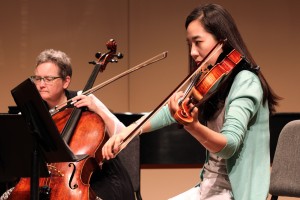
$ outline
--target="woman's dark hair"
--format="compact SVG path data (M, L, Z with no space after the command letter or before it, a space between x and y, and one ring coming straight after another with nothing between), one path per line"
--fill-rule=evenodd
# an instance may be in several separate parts
M207 4L205 5L201 5L197 7L190 13L186 19L185 26L186 29L192 21L197 20L204 26L205 30L213 35L217 41L220 41L226 39L226 41L223 47L223 51L228 53L233 49L234 49L241 53L250 64L252 68L258 67L254 60L244 42L238 30L234 20L228 11L221 6L216 4ZM268 102L269 109L271 114L275 112L275 108L278 104L278 102L281 98L275 94L267 82L263 75L260 69L257 73L261 83L263 90L263 103ZM214 113L210 113L210 115Z

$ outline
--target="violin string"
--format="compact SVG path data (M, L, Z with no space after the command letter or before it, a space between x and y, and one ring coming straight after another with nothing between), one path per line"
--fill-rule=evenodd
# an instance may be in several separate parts
M180 105L191 92L191 91L195 85L202 76L202 75L207 73L209 70L207 67L203 69L203 67L223 46L223 45L226 41L227 40L223 40L216 44L215 46L201 62L198 66L197 68L182 85L182 86L187 84L188 81L192 79L192 80L188 86L187 87L186 91L184 92L184 96L180 99L179 104Z
M180 99L179 104L180 105L183 101L190 93L192 90L194 86L198 81L200 78L202 74L202 71L200 71L200 72L194 75L194 79L193 77L191 82L186 89L182 98Z
M198 67L194 72L190 74L174 89L158 107L157 107L145 117L145 119L140 122L130 134L125 137L123 141L119 144L119 148L118 152L114 153L115 156L119 154L135 136L139 135L143 125L148 121L168 102L172 95L179 91L182 87L186 85L188 81L190 81L192 77L201 72L201 69L217 52L219 50L223 47L224 43L227 40L223 40L218 42L206 56L201 62Z

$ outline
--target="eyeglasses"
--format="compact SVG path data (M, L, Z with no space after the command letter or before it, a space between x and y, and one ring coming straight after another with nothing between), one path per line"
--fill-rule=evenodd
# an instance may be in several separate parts
M45 84L49 84L51 83L56 79L60 78L62 77L48 76L43 76L45 77L39 76L31 76L31 78L35 84L40 84L42 80L43 80Z

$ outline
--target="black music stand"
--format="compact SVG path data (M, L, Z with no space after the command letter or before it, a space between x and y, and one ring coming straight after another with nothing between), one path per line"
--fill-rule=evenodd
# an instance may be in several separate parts
M31 164L30 162L33 150L33 137L25 122L23 116L15 114L0 114L0 131L1 129L0 138L0 178L1 182L8 182L12 181L17 180L18 177L31 177ZM39 168L41 176L46 177L49 175L47 168L41 164Z
M65 162L74 162L79 161L87 157L89 155L74 155L69 147L61 137L59 132L51 116L34 83L28 78L12 90L11 92L14 99L23 116L24 122L31 134L27 134L27 137L32 139L31 146L27 147L32 151L31 158L27 162L31 161L31 172L30 195L32 200L36 200L39 199L38 191L39 187L40 168L46 168L46 163ZM22 148L17 150L22 154ZM24 134L24 132L15 133L18 134ZM22 130L26 130L24 126Z

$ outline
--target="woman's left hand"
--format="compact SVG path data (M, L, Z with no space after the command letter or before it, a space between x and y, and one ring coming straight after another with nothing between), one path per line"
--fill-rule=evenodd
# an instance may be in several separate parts
M194 128L192 127L195 127L198 122L198 108L196 107L195 106L193 103L187 103L189 102L189 98L188 98L184 100L183 103L184 104L188 105L188 109L190 110L190 114L189 112L190 115L193 119L194 120L183 127L188 131L192 129Z
M83 95L79 95L75 97L72 100L74 103L75 101L74 106L78 108L83 107L87 107L90 111L95 112L96 112L97 107L95 103L95 99L94 101L95 96L93 95L87 95L89 96Z
M173 94L170 99L168 103L168 106L170 110L171 115L174 116L174 115L179 108L179 105L178 104L183 95L183 92L181 91L178 92Z

